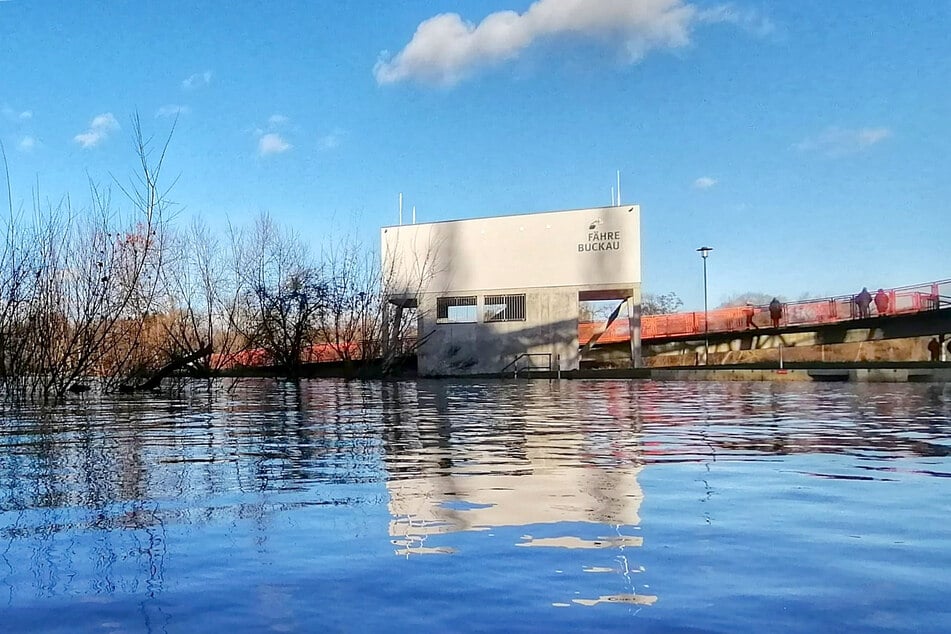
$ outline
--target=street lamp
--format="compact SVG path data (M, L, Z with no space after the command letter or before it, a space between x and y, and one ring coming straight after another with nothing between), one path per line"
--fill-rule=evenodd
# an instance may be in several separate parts
M697 249L702 258L703 264L704 303L704 366L708 365L708 350L709 346L708 331L708 306L707 283L707 268L706 264L708 255L714 249L710 247L704 246Z

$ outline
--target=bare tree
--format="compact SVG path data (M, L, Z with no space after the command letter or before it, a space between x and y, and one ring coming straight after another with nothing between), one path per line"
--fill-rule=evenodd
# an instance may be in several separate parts
M377 248L368 246L359 238L358 223L353 221L349 229L335 228L329 232L323 246L321 259L327 293L325 307L317 326L318 340L333 352L336 359L347 362L360 359L366 362L377 361L384 373L390 372L402 357L413 352L419 343L417 302L419 295L438 270L438 245L429 243L405 250L395 248L390 252L381 254Z
M682 309L684 303L673 291L665 294L656 294L648 293L643 295L641 303L641 310L643 315L654 315L675 313Z
M238 334L235 328L239 289L235 276L230 273L237 269L230 267L220 242L206 224L199 218L194 218L185 232L173 234L169 239L168 254L161 275L162 326L169 356L190 356L210 346L217 354L203 357L199 363L207 374L220 367L236 349Z
M381 304L380 273L374 252L361 243L354 230L341 234L331 233L331 239L323 246L321 261L326 285L325 305L316 326L317 340L331 349L336 359L349 362L358 359L372 359L379 355L381 347Z
M147 138L137 117L133 117L133 140L139 166L128 184L115 179L105 188L90 180L88 201L77 205L69 195L57 201L46 200L36 187L30 208L14 203L13 190L6 168L7 209L0 221L0 388L4 397L57 398L82 384L98 383L105 391L152 385L170 369L201 363L207 372L228 363L235 352L251 350L295 376L314 358L315 343L341 361L378 359L386 372L426 334L416 332L415 305L420 292L437 271L437 244L407 250L401 258L362 245L355 230L332 237L316 260L298 234L279 226L265 213L247 230L231 228L231 241L221 241L198 219L183 231L173 227L168 189L159 184L172 132L164 139ZM4 168L7 156L0 145Z
M6 190L7 214L3 219L3 244L0 253L0 374L4 395L18 392L23 388L29 368L25 365L28 359L29 331L26 315L35 297L34 271L38 270L36 249L31 248L31 234L23 229L23 209L14 206L12 184L10 180L7 159L4 146L0 141L0 156L3 162Z
M726 299L719 304L718 308L724 308L742 306L749 304L756 306L764 306L769 304L773 297L778 297L782 303L788 300L783 296L776 296L766 293L749 291L727 297Z
M384 250L381 254L381 265L378 291L380 299L378 309L382 346L379 352L383 374L389 373L405 355L413 353L432 333L418 331L420 312L418 301L421 294L435 277L443 271L443 244L431 237L424 243L418 243L419 236L414 236L408 249L402 249L398 242L389 245L389 251Z
M124 214L112 203L111 188L103 188L91 182L87 206L75 207L68 196L56 203L43 200L38 189L34 191L32 216L24 221L23 214L14 211L8 177L8 214L5 249L0 258L0 287L4 292L0 317L0 339L7 343L16 338L15 346L1 345L5 371L4 388L6 396L17 395L47 400L61 396L72 386L88 377L97 377L106 385L129 371L134 357L142 352L141 340L156 292L167 201L158 183L169 139L153 154L152 140L144 138L138 117L133 118L134 139L140 164L138 176L128 188L116 183L132 207Z
M245 337L248 347L261 347L274 363L282 367L292 376L299 375L308 350L315 340L317 325L326 309L327 286L307 247L296 233L278 226L268 214L263 213L256 219L253 229L249 234L235 232L233 239L236 243L235 273L240 281L241 292L240 305L236 312L235 327Z

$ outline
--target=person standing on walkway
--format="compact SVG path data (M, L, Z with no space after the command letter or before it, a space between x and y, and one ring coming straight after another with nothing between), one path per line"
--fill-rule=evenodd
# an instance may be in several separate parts
M774 297L768 306L773 327L777 329L783 312L782 305L778 298Z
M930 361L940 361L941 344L937 338L932 338L934 339L930 340L927 347L930 354Z
M755 307L751 303L747 302L744 308L744 313L746 321L746 329L759 329L756 325L753 320L755 313Z
M859 318L866 318L870 317L870 306L873 298L865 286L862 290L855 298L855 302L858 307L859 313Z
M884 315L888 313L890 300L888 294L880 287L874 297L874 301L878 315Z

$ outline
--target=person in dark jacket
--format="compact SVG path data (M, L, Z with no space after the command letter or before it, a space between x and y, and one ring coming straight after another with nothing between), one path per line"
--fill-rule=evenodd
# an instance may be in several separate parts
M872 297L866 287L863 287L862 291L855 297L855 302L858 307L859 314L859 318L868 318L870 315L870 306L872 302Z
M769 304L769 311L773 327L778 329L780 320L782 317L783 308L781 303L775 296Z
M937 338L932 338L929 342L927 347L930 354L930 361L940 361L941 345Z

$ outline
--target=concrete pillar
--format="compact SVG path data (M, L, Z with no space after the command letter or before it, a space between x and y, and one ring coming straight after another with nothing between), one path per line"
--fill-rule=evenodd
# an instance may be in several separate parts
M632 289L632 294L627 299L628 305L631 354L631 363L633 368L639 368L643 367L642 351L641 344L641 311L640 294L638 289Z
M382 328L380 345L383 358L388 358L390 354L390 317L391 305L388 301L383 304L382 319Z
M394 354L402 354L403 351L400 348L400 335L402 331L403 308L403 304L401 303L396 305L394 319L393 317L392 338L390 345Z

